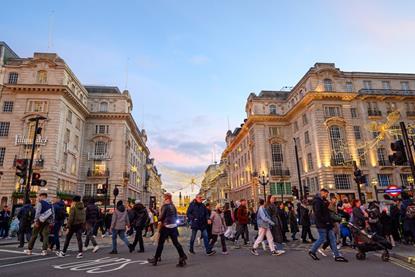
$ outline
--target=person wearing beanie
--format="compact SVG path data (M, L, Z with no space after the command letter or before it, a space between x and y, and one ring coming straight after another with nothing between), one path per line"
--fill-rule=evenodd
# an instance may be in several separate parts
M122 201L121 200L116 203L116 208L112 217L112 220L110 229L112 233L112 251L108 254L118 254L117 247L117 237L118 235L125 244L130 250L130 245L125 235L126 231L126 227L130 228L130 224L128 214L124 205Z
M77 234L76 235L78 246L78 253L76 257L77 259L83 258L83 251L82 236L83 228L85 224L86 220L86 214L84 204L81 200L80 196L74 196L71 206L67 223L68 232L65 240L64 247L62 251L55 253L60 257L65 257L69 244L72 238L73 234Z

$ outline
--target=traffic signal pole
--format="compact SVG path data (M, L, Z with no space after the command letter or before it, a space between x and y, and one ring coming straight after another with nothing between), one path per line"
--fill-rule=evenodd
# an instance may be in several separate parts
M302 200L304 198L303 189L301 178L300 166L298 154L298 150L297 145L295 137L294 140L295 153L296 161L297 173L299 185L300 191L300 200Z
M407 131L406 126L404 122L400 122L400 127L402 132L404 144L406 151L409 164L411 169L412 176L415 180L415 167L414 160L411 148L411 146ZM405 187L402 188L405 189Z
M39 121L40 119L44 119L41 117L37 117L34 119L35 123L35 131L32 143L31 157L29 163L28 174L29 176L27 177L25 191L25 195L24 199L25 203L31 202L30 201L31 179L33 171L33 164L35 149L36 145L36 141L38 133Z

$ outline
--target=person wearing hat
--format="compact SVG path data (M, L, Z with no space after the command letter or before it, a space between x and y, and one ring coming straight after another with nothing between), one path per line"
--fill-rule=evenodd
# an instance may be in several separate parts
M49 232L49 225L53 222L54 218L53 208L51 204L47 200L48 194L44 191L40 191L38 199L39 199L35 209L36 210L34 220L34 225L31 238L28 244L28 249L24 251L27 255L32 255L32 250L39 234L42 234L43 240L42 250L41 255L43 256L47 255L48 242Z
M142 237L143 230L146 226L148 219L149 221L149 216L147 210L144 205L139 201L141 200L137 200L136 199L135 204L131 210L132 214L131 221L131 227L135 229L136 233L135 234L134 242L129 246L130 252L130 253L134 251L136 246L138 242L139 244L139 248L138 252L140 253L144 252L144 248L143 235Z
M186 265L187 256L184 252L183 248L178 240L177 219L177 211L172 201L172 196L169 192L164 195L164 203L161 210L158 223L158 227L160 235L159 238L156 253L154 257L147 260L149 263L156 266L160 260L164 245L165 241L169 236L179 255L179 262L177 265L178 267L182 267Z
M110 229L112 233L112 251L108 254L118 254L117 247L117 237L118 235L128 248L130 248L130 245L127 238L126 237L125 232L126 234L126 226L130 227L130 223L129 219L128 214L124 205L123 206L123 201L119 200L116 205L116 208L112 217L112 220Z
M64 247L62 251L55 253L60 257L64 257L68 248L70 242L74 233L76 235L78 246L78 253L76 257L77 259L83 258L83 253L82 234L86 220L86 213L84 205L81 200L80 196L74 196L73 201L71 206L67 223L68 232L65 240Z

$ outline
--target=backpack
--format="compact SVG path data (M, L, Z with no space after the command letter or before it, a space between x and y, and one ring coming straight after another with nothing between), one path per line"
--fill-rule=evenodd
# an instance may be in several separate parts
M415 219L415 205L413 204L411 204L407 207L406 212L405 214L407 219Z

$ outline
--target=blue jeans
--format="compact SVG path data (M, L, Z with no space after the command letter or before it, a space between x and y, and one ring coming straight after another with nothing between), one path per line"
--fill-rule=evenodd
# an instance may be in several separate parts
M328 237L330 244L331 248L335 257L339 257L341 255L340 254L337 248L336 241L336 237L334 232L333 229L322 229L318 228L319 237L315 243L312 246L310 250L312 253L316 253L316 252L320 246L325 243Z
M117 230L113 229L112 232L112 251L117 251L117 234L123 242L124 242L128 249L129 245L129 243L125 235L125 230Z
M276 249L277 250L284 250L284 247L282 243L275 243Z
M64 223L60 221L56 221L54 224L53 229L53 242L56 247L56 250L59 251L60 251L60 240L59 233L61 228L63 224Z
M207 234L207 229L202 229L204 230L200 230L202 234L203 239L205 248L206 249L206 253L210 253L211 252L211 248L209 244L208 233ZM194 251L194 243L196 238L197 232L200 229L192 229L192 232L190 242L190 250L193 251Z

